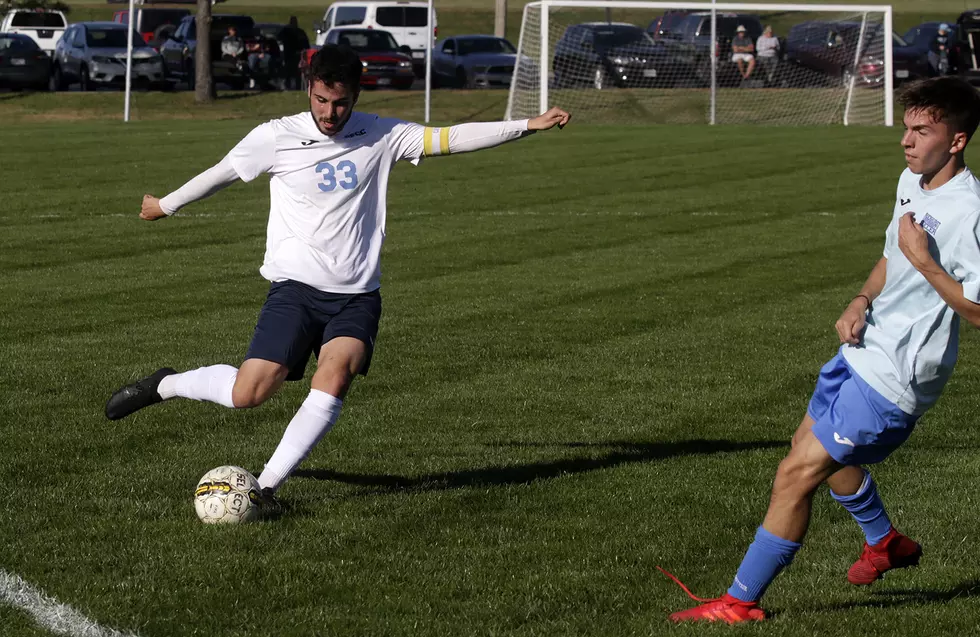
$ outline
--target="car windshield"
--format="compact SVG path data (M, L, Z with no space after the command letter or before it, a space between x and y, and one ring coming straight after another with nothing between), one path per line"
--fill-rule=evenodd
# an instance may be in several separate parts
M14 14L11 19L11 27L32 27L57 28L66 26L65 20L59 13L36 12L32 11L30 12L22 11Z
M342 45L346 45L357 51L371 51L375 52L386 51L394 51L398 48L397 44L391 35L385 31L345 31L338 34L337 44Z
M88 47L111 48L127 48L127 33L124 28L110 29L98 29L88 28L86 31L86 43ZM134 31L133 34L133 46L138 47L147 46L142 36Z
M611 27L595 31L595 41L597 46L606 48L617 47L638 43L649 42L650 39L646 32L637 27Z
M504 39L492 38L475 38L473 39L458 39L458 53L463 56L473 54L494 53L513 54L517 51L510 42Z
M29 37L12 37L0 34L0 52L5 51L39 51L40 47Z

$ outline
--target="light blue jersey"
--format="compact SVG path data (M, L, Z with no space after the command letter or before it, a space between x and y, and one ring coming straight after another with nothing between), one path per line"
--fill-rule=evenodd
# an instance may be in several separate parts
M924 277L911 264L898 246L899 220L907 212L914 212L914 218L930 235L930 252L943 269L963 285L964 298L980 304L980 183L968 168L938 189L927 191L920 187L920 176L906 169L899 180L893 217L886 231L884 256L887 260L886 283L867 315L867 324L859 346L843 345L841 352L849 365L868 385L908 414L920 415L937 401L957 359L959 318Z

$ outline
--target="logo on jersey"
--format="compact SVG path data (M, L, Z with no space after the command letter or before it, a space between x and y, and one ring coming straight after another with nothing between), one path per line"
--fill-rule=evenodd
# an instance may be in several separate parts
M852 447L853 448L857 445L849 439L845 437L841 437L837 432L834 432L834 439L836 443Z
M316 141L318 140L310 140L301 142L302 147L303 146L310 146L318 142Z
M900 205L904 206L909 204L911 200L910 198L908 199L901 199L900 197Z
M924 217L920 224L929 234L935 236L941 223L936 219L927 213Z
M359 136L362 136L366 134L366 129L362 129L348 134L344 136L344 139L347 139Z

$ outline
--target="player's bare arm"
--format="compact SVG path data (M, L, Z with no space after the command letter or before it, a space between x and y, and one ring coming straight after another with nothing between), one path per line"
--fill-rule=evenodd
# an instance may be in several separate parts
M572 115L558 107L553 107L546 112L528 121L528 131L548 130L557 125L561 130L570 120Z
M920 272L949 306L958 314L975 327L980 328L980 304L975 303L964 297L962 284L953 279L933 257L929 250L929 235L914 218L914 213L908 213L899 219L899 236L898 241L900 249L916 270Z
M141 211L139 215L142 220L153 221L166 217L167 215L160 206L160 199L149 194L145 194L142 201Z
M846 343L854 345L859 344L860 334L866 323L866 313L874 300L881 292L885 283L887 264L887 259L883 257L878 261L859 293L851 301L835 324L835 328L838 334L841 343Z

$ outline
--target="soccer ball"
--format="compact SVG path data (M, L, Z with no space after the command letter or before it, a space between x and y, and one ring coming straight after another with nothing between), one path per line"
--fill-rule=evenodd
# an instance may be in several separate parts
M195 491L195 508L198 516L205 524L235 524L254 521L260 517L260 487L256 478L246 470L235 466L221 466L206 473L199 482Z

